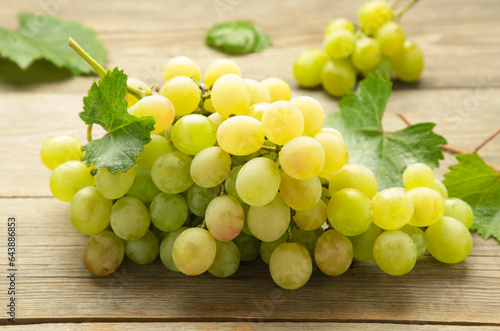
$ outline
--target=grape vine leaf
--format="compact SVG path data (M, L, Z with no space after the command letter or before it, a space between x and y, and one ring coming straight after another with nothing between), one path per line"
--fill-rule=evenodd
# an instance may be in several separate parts
M496 172L483 161L479 155L474 154L458 154L456 157L459 163L449 167L450 171L446 174L443 182L447 188L450 196L459 198L470 204L474 211L475 219L471 229L476 230L486 239L492 236L500 241L500 173Z
M84 111L79 114L81 119L87 124L99 124L107 133L98 140L93 140L84 146L85 153L84 160L89 166L93 163L98 168L105 167L113 174L119 170L124 172L136 165L136 157L144 147L151 140L150 133L154 128L155 121L154 117L146 116L138 118L128 113L126 97L127 75L122 71L116 68L107 72L104 78L92 84L87 97L84 98Z
M439 160L444 158L440 146L446 144L446 140L432 131L435 126L435 123L421 123L412 125L402 130L391 132L384 131L382 124L382 117L391 92L392 83L379 73L370 76L361 81L356 92L351 92L339 102L340 111L326 118L324 126L336 128L342 133L350 154L350 162L364 165L374 172L377 178L379 190L396 186L402 186L402 174L407 166L413 163L421 162L433 167L439 167Z
M89 74L94 72L92 68L69 47L67 45L70 36L79 41L82 47L99 63L105 64L107 55L104 45L97 39L95 31L75 21L66 20L62 20L49 15L37 15L27 12L21 12L18 17L20 27L19 32L11 31L0 27L0 56L13 62L18 65L22 70L26 69L37 60L46 60L52 63L59 68L66 68L76 75Z

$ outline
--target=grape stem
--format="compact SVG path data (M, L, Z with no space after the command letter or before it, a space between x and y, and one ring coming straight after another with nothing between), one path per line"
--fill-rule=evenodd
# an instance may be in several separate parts
M273 152L279 152L279 148L276 146L263 146L259 149L266 151Z
M92 124L89 124L87 127L87 141L90 142L92 141Z
M398 20L412 7L420 0L410 0L409 2L393 15L393 20ZM395 4L399 3L401 1L396 1Z
M200 225L196 226L203 229L206 229L206 219L203 219L203 221Z
M287 230L288 235L287 242L294 242L293 236L292 233L292 225L290 224Z
M227 194L225 188L225 181L223 182L219 185L218 193L217 196L224 195L226 195Z

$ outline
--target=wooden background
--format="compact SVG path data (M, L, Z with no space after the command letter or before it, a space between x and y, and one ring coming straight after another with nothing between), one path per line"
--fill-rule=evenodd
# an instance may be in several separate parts
M51 197L48 183L50 172L39 161L39 149L45 139L56 134L72 134L85 139L85 129L77 114L81 111L82 101L94 77L75 77L63 81L41 84L13 85L0 82L0 305L0 324L6 324L7 285L6 222L8 216L17 216L17 323L32 324L24 329L66 330L73 327L85 330L152 328L221 329L308 329L423 330L487 330L500 328L500 244L492 239L485 241L475 233L472 255L459 265L443 265L427 255L420 260L413 271L401 278L384 275L373 263L355 262L348 272L338 277L330 277L316 271L307 285L298 291L284 291L274 284L264 262L244 263L235 275L228 279L217 279L208 275L193 278L170 272L158 261L146 267L127 262L113 275L101 278L91 276L82 265L81 256L86 237L73 229L67 218L68 205ZM236 58L245 77L259 80L273 76L281 77L291 85L294 96L305 94L318 98L328 113L337 111L337 102L321 91L302 90L294 82L291 69L294 58L304 49L321 45L324 26L337 16L353 19L362 0L284 1L240 0L158 1L34 0L12 1L1 0L0 25L12 29L17 28L16 15L19 10L52 13L64 18L79 20L94 28L109 51L109 67L120 66L133 76L152 83L161 83L161 68L169 57L184 54L196 59L204 70L211 61L224 56L204 46L204 33L212 24L227 20L251 18L270 34L274 41L273 47L261 53ZM500 127L500 2L496 0L427 0L421 2L404 17L402 23L407 35L421 45L426 58L425 72L418 84L396 84L384 118L385 129L396 130L406 126L396 114L403 113L411 122L432 121L437 123L436 131L446 137L452 146L469 152ZM500 137L481 149L480 155L491 164L500 165ZM456 159L448 153L437 172L440 177Z

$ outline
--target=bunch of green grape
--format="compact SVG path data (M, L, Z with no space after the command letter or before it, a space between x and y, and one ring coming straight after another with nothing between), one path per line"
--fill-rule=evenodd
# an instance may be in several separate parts
M397 18L393 11L393 7L385 0L370 0L361 6L358 13L359 25L355 26L352 22L344 18L335 19L328 25L324 33L323 47L305 50L296 59L293 66L293 73L298 83L303 87L310 88L322 85L325 91L335 97L343 97L355 87L358 76L364 76L377 72L387 75L394 73L396 77L405 82L414 82L418 80L423 70L424 62L422 50L416 43L407 39L401 25L393 18Z
M50 190L57 199L69 202L69 220L78 231L90 236L83 253L83 264L93 274L103 276L115 271L126 256L135 263L148 264L159 258L168 270L196 276L207 271L217 277L229 277L237 271L241 261L253 261L260 257L268 265L273 280L284 289L296 289L306 284L312 274L314 262L326 275L340 275L348 269L354 258L363 261L375 260L382 270L391 275L401 275L410 271L416 262L427 250L437 259L446 263L459 263L469 254L472 244L469 228L473 220L472 210L464 201L448 198L445 186L435 179L432 170L424 164L414 164L405 171L403 178L405 188L393 188L377 192L376 176L366 167L349 163L349 154L340 132L332 128L323 128L324 112L319 102L307 96L291 97L290 86L276 77L261 82L242 78L239 66L231 60L221 59L210 64L204 74L204 84L200 83L201 75L198 63L182 55L168 61L163 72L165 82L158 93L138 100L128 96L128 111L136 116L155 116L156 122L150 141L138 155L135 168L113 174L105 168L88 167L83 161L82 141L66 134L48 139L42 146L41 157L44 164L53 171L50 180ZM132 79L128 84L144 84Z

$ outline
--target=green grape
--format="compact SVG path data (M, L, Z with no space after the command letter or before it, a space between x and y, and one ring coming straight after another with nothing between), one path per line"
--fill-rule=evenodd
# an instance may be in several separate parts
M255 80L251 79L244 79L245 83L247 84L248 90L250 94L250 99L249 106L251 106L257 103L263 103L261 102L270 103L271 101L271 97L268 91L263 84Z
M291 98L291 90L289 86L286 82L279 78L272 77L266 79L261 82L267 89L271 97L271 102L282 101L289 101Z
M423 70L424 60L422 51L418 45L412 41L406 40L404 43L404 49L400 55L392 59L392 66L397 77L405 82L413 82L417 81L420 77Z
M211 98L209 97L210 98L206 98L203 102L203 108L208 112L212 113L216 113L216 111L213 105ZM224 119L221 116L222 120Z
M318 228L314 230L306 230L299 228L295 228L292 232L292 236L294 241L300 243L307 249L310 254L313 259L314 257L314 252L317 241L324 232L323 228Z
M354 34L352 31L345 29L339 29L332 32L325 36L323 43L323 47L330 58L334 60L346 59L354 52L356 39Z
M379 43L381 53L386 56L390 58L396 57L403 51L404 47L405 35L403 30L397 22L391 21L384 25L380 28L377 34L377 39Z
M382 233L376 240L373 247L374 259L381 270L390 275L397 276L404 275L412 270L417 260L417 248L411 237L407 234L400 231L393 230Z
M167 232L160 230L159 230L151 221L149 230L155 235L159 243L160 241L160 244L163 239L167 234Z
M320 270L324 273L331 276L337 276L342 274L348 269L352 262L353 256L353 248L349 238L334 230L327 230L317 240L314 253L315 260Z
M368 229L368 230L356 236L348 237L353 247L353 257L360 261L366 261L366 262L374 260L373 251L373 247L376 239L383 231L373 223L372 223Z
M435 178L434 184L432 188L442 195L441 196L445 199L448 199L448 191L446 187L440 180L436 179Z
M338 191L345 188L351 188L359 190L366 195L369 199L373 199L377 192L377 187L378 185L377 180L373 172L369 169L361 165L355 164L347 164L338 171L333 173L329 181L329 190L331 197Z
M325 36L333 32L341 29L345 29L350 31L353 32L355 31L355 28L352 22L347 19L343 18L337 18L329 23L326 28L324 32Z
M283 200L279 194L276 194L276 197L268 204L264 206L250 206L247 219L249 229L254 236L262 241L273 241L278 239L287 231L290 221L290 209Z
M244 225L244 212L242 207L238 201L233 197L229 195L221 195L212 200L207 207L205 218L207 228L214 238L221 241L229 241L235 238L241 231Z
M88 187L83 188L76 193L71 201L69 209L69 218L73 226L80 232L85 234L92 235L102 232L109 224L112 205L112 201L103 197L101 193L94 187Z
M287 242L289 236L288 232L285 232L281 237L273 241L267 242L264 241L260 242L260 255L263 261L267 264L269 264L270 259L273 252L277 247L283 243Z
M354 66L361 71L366 71L376 67L380 60L380 47L378 42L374 39L367 37L362 37L357 40L355 45L355 49L352 55L351 60Z
M392 72L392 66L391 59L381 54L380 59L380 60L376 66L366 71L361 72L364 77L367 77L376 73L380 73L385 77L390 77Z
M414 209L414 212L412 217L408 223L413 226L422 227L428 226L438 221L443 216L444 210L444 200L438 192L430 188L424 187L417 187L407 192L408 196L412 201Z
M294 215L293 214L293 219L296 225L300 228L306 230L314 230L323 226L327 219L327 206L324 201L320 199L313 208L303 211L296 211Z
M159 95L151 95L145 97L141 99L133 106L128 109L129 113L137 117L150 116L154 117L155 121L154 130L151 131L151 134L158 134L164 131L171 126L175 118L176 113L175 112L174 106L170 100L163 96Z
M252 105L248 108L247 115L256 119L260 122L264 113L267 109L271 108L271 103L261 102Z
M353 89L356 83L356 73L354 69L350 63L344 60L340 60L332 61L331 60L326 63L324 67L321 75L321 79L322 85L326 92L335 97L341 97L345 95Z
M280 186L281 177L279 168L274 162L267 158L263 157L259 157L249 161L242 167L237 176L236 183L236 189L239 196L244 202L252 206L262 206L271 202L275 197Z
M227 59L219 59L209 64L204 74L204 82L207 87L212 86L217 80L217 79L226 74L234 74L241 77L241 70L237 63L231 60Z
M433 188L435 179L432 169L428 166L422 163L416 163L408 166L405 170L403 174L403 183L406 189L410 190L416 187L424 187Z
M137 169L146 169L150 170L157 159L164 154L173 151L167 139L159 135L151 135L151 141L145 145L143 149L137 157L136 161Z
M388 230L396 230L407 224L411 219L414 212L414 207L412 201L403 188L390 188L385 190L378 192L372 200L373 219L371 220L379 227Z
M325 178L330 178L334 172L338 171L343 167L349 162L349 154L346 146L342 140L335 135L328 133L319 133L314 136L314 139L320 143L323 148L325 152L325 161L324 166L322 170L319 174L320 177Z
M122 239L127 240L135 240L141 238L148 231L150 223L150 216L147 207L139 200L133 197L127 196L116 201L112 208L111 212L110 221L111 227L116 235Z
M171 136L174 146L180 151L186 154L195 155L204 149L213 146L216 141L216 129L214 124L205 116L198 114L189 114L179 119L174 125L172 129Z
M211 100L216 111L224 118L228 118L232 115L244 115L250 103L250 99L251 97L249 89L246 82L240 76L233 74L226 74L217 79L212 88L211 95Z
M89 238L84 248L83 257L83 262L87 270L91 273L98 276L105 276L110 274L118 268L123 260L124 256L124 245L122 240L112 232L108 231L104 231Z
M144 169L142 170L136 170L134 182L126 194L128 196L132 196L138 199L145 204L149 204L161 191L156 187L151 177L151 171Z
M241 232L233 241L238 247L240 254L240 260L246 262L250 262L255 260L259 257L260 251L260 245L261 241L253 236L245 233Z
M278 101L271 104L271 106L264 113L261 120L263 132L270 141L278 145L283 145L287 142L296 137L301 136L304 130L304 119L299 108L290 102L286 101Z
M160 258L165 267L172 271L176 272L180 272L178 268L175 265L172 255L173 247L176 240L179 235L183 232L189 228L187 227L182 227L174 231L167 233L161 242L160 246L159 255L160 253Z
M370 199L363 193L355 189L350 188L346 188L335 193L331 198L328 204L328 210L327 208L329 223L339 232L347 236L353 236L361 234L367 230L372 222L373 214Z
M464 260L469 254L473 245L472 237L466 226L461 222L452 217L444 216L437 222L429 226L425 232L429 252L434 258L443 263L452 264L458 263Z
M462 200L457 198L445 199L444 217L445 216L453 217L461 222L465 225L467 229L470 229L472 225L474 220L474 216L473 211L469 204Z
M230 154L243 156L244 155L248 155L258 151L263 146L265 137L262 128L261 122L254 118L249 116L234 116L224 121L217 130L217 142L222 149Z
M401 228L397 230L405 233L409 235L415 244L417 249L417 260L421 258L425 253L427 250L427 242L425 234L420 228L409 225L406 225Z
M201 78L201 71L199 66L196 61L188 57L184 56L177 56L168 60L163 69L163 80L167 81L172 78L178 76L194 77L199 82Z
M81 161L72 160L74 161L66 161L55 168L50 177L50 189L54 197L59 200L66 202L70 202L75 194L81 189L88 186L95 186L95 179L91 172L91 170Z
M97 189L101 192L103 196L109 199L117 199L123 196L128 192L132 185L134 181L135 177L135 168L128 169L125 173L118 171L114 174L110 173L107 168L99 168L95 177L95 182Z
M302 136L291 140L285 144L279 153L279 161L283 170L290 176L299 180L306 180L315 177L321 173L325 164L325 151L322 145L316 140L310 137Z
M231 168L231 157L219 147L208 147L197 154L193 159L191 164L190 173L193 180L199 186L207 188L219 185L226 179L230 172Z
M281 181L279 190L282 197L286 204L297 211L304 211L309 210L317 204L321 197L322 189L321 182L317 176L306 180L301 180L295 179L284 172L281 175Z
M174 194L186 191L194 183L190 175L190 167L193 159L188 155L178 151L174 151L163 155L156 160L151 170L151 176L153 181L158 188L165 193Z
M200 228L189 228L180 234L175 241L172 251L172 256L176 267L183 273L187 275L199 275L206 271L212 264L216 255L216 242L212 235L207 230Z
M186 198L187 204L190 211L195 215L201 217L205 217L206 210L208 205L218 194L219 189L218 187L208 188L203 188L195 184L187 191Z
M215 112L208 116L208 118L214 125L217 130L220 125L225 120L219 113ZM208 99L206 100L210 100L212 99Z
M329 58L325 51L322 49L317 48L313 48L304 51L297 57L294 63L293 68L293 73L295 78L299 85L308 88L318 87L321 83L321 75L324 67Z
M248 217L248 213L250 206L242 202L240 202L244 212L244 224L242 229L242 233L243 232L248 235L253 236L248 226L248 220L247 222Z
M303 135L312 136L320 132L324 122L324 111L320 103L316 99L306 96L300 96L294 98L289 101L293 104L299 109L302 114L304 121L304 128Z
M239 166L234 167L230 172L224 183L225 189L228 195L230 195L237 199L240 203L244 203L242 199L239 196L236 187L236 180L239 173L243 165L239 165Z
M371 0L366 2L359 8L358 13L358 19L363 31L368 35L375 35L382 26L391 21L393 17L392 5L385 0Z
M158 240L154 233L148 230L144 236L139 239L135 240L124 240L125 249L125 253L128 258L134 262L140 264L147 264L151 263L155 260L158 255L159 251L159 245Z
M82 142L76 137L69 135L59 135L50 138L45 141L42 146L40 152L41 159L45 166L51 170L53 170L62 163L73 160L80 161L84 156Z
M170 79L164 83L159 92L160 95L165 97L170 100L174 107L175 111L175 116L180 117L194 112L199 106L201 99L201 91L196 82L194 82L191 78L183 76L177 76Z
M291 243L283 243L274 250L270 258L269 267L271 275L276 284L285 289L294 290L299 288L305 285L309 279L312 273L312 259L306 248L302 244L295 242Z
M184 223L188 215L188 206L184 197L179 194L174 194L160 193L155 197L151 203L150 208L151 221L160 231L170 232L180 228Z
M341 140L344 141L344 139L342 135L337 129L326 127L322 128L321 127L320 133L327 133L332 134L336 136Z
M234 274L237 270L239 266L240 262L240 254L238 248L234 242L230 241L224 242L216 240L216 255L212 265L208 268L208 272L214 276L219 277L228 277Z

